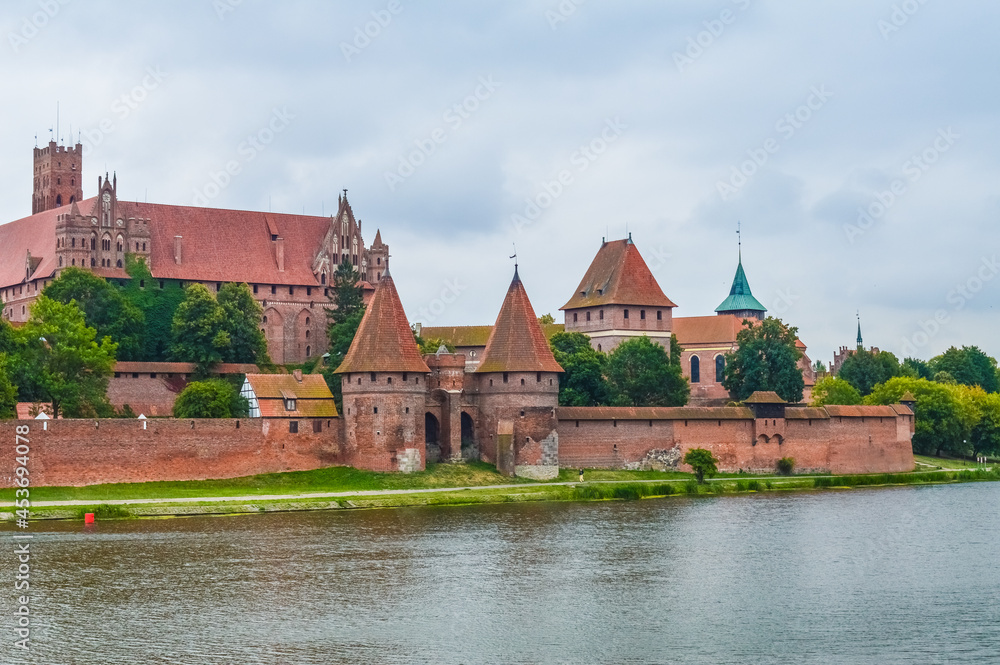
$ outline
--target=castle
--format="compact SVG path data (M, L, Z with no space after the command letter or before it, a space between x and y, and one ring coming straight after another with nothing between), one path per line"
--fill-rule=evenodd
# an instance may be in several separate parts
M98 197L80 202L78 190L63 190L62 152L52 143L40 159L55 160L56 168L36 166L38 213L0 228L0 290L6 319L24 321L28 303L66 266L83 266L111 280L126 278L122 263L127 252L148 260L155 283L143 288L164 288L164 281L200 282L217 289L226 281L248 282L264 307L269 348L276 362L289 362L315 355L326 346L324 330L328 278L340 260L349 259L367 280L368 304L353 343L336 371L341 383L344 409L316 415L296 410L293 383L272 397L287 410L276 417L227 420L58 420L32 425L33 479L38 485L215 478L342 465L378 471L419 471L430 461L480 459L496 465L502 473L540 479L554 477L560 467L682 468L682 454L694 447L711 449L722 471L771 472L782 457L793 457L801 471L844 473L912 471L913 405L811 407L785 404L775 393L756 393L741 406L730 405L722 383L726 352L733 350L743 320L762 320L765 310L750 291L740 256L730 294L710 317L673 317L674 304L662 291L631 238L603 242L583 278L563 308L563 325L540 325L517 266L493 326L423 329L423 335L458 341L456 351L421 355L388 266L388 249L379 235L367 250L345 194L331 218L131 203L118 200L116 178L98 180ZM624 339L644 335L666 346L674 333L683 347L682 366L691 383L693 407L559 407L559 367L547 339L557 329L587 334L595 348L609 352ZM0 433L31 421L0 422ZM70 163L69 173L79 173L79 161Z
M46 148L35 148L32 215L0 226L0 315L15 323L27 321L31 304L46 285L68 266L83 267L109 280L125 280L126 254L145 259L154 281L141 287L159 289L184 286L198 282L217 292L225 282L247 283L264 309L263 326L271 359L277 363L297 363L322 354L327 349L325 308L329 306L329 280L342 260L349 260L361 276L367 299L389 262L389 249L378 232L371 247L364 244L361 221L356 219L345 193L338 197L338 212L328 217L226 210L132 202L119 198L116 177L97 177L98 196L82 200L82 144L66 148L51 141Z

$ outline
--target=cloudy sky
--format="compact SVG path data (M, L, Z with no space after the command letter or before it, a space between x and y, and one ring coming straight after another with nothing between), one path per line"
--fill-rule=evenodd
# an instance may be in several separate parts
M926 359L953 344L975 344L1000 356L996 324L1000 148L997 129L1000 4L983 0L842 0L814 3L755 0L440 2L277 2L222 0L118 3L76 0L8 0L0 10L0 63L7 89L0 128L0 221L30 214L32 146L47 141L60 103L59 132L66 141L79 133L86 146L84 195L95 195L97 175L116 170L123 197L153 202L316 214L335 210L337 193L345 187L369 243L377 227L391 247L394 275L410 320L436 325L492 323L510 279L515 242L524 282L538 313L559 313L604 238L631 234L680 316L709 315L728 293L737 259L737 221L742 223L744 264L755 295L776 315L798 327L812 357L828 361L836 346L854 344L856 311L860 309L866 344ZM220 175L232 161L238 174Z

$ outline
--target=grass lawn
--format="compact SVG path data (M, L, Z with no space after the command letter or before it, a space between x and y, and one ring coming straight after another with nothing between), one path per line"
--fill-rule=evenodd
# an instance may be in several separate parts
M961 459L941 458L937 457L920 455L915 454L913 459L917 462L919 471L921 464L936 468L939 467L948 469L949 468L955 469L976 468L980 467L975 462ZM992 467L992 463L987 465Z

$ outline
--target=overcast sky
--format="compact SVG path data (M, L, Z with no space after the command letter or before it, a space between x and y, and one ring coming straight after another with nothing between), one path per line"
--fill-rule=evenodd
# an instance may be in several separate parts
M860 309L865 342L904 355L930 357L952 345L973 344L1000 355L996 323L1000 148L997 130L1000 5L985 0L687 1L508 0L504 2L274 2L223 0L132 2L6 0L0 8L0 64L6 87L0 135L0 221L30 215L32 146L47 143L60 101L60 133L65 141L83 131L85 196L95 195L97 175L116 170L121 196L150 202L316 214L335 210L337 193L345 187L370 244L377 227L392 250L393 273L409 318L429 326L492 323L510 280L515 242L522 277L537 312L559 314L604 238L631 235L680 316L709 315L728 293L737 261L737 221L742 223L744 265L754 294L774 314L797 326L811 356L828 362L835 347L855 342L855 312Z

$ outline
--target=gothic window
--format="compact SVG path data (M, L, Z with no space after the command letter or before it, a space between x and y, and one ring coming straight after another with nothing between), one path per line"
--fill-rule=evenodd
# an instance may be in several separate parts
M305 337L307 340L310 336L310 330L306 330L305 333Z
M71 241L71 247L74 247L74 249L76 245L75 241L75 238L72 238Z
M326 275L327 274L323 273L321 275L321 284L326 284Z
M698 356L692 356L690 362L690 367L691 383L700 383L700 361Z
M267 317L265 314L262 318L262 321L265 325L268 321Z
M377 265L381 265L381 257L378 257L377 260Z
M62 267L63 263L63 257L60 256L59 259L59 266Z
M96 235L92 235L90 245L90 249L92 250L96 250Z
M305 320L305 324L308 325L309 325L311 320L309 316L307 316Z
M146 250L146 242L142 243L142 251L145 252Z
M56 196L56 204L57 206L61 206L62 205L62 201L61 194Z
M121 253L123 251L124 243L123 237L119 235L116 242L116 248L117 252Z
M76 265L75 261L75 257L73 260L72 258L72 265L74 266Z
M311 354L311 347L307 345L306 350L306 357L308 358Z
M91 267L96 267L96 259L92 258L91 257L90 262Z
M722 383L724 379L725 361L725 357L721 355L715 357L715 365L716 383Z
M118 259L116 264L118 268L122 268L123 266L123 261L120 259Z

